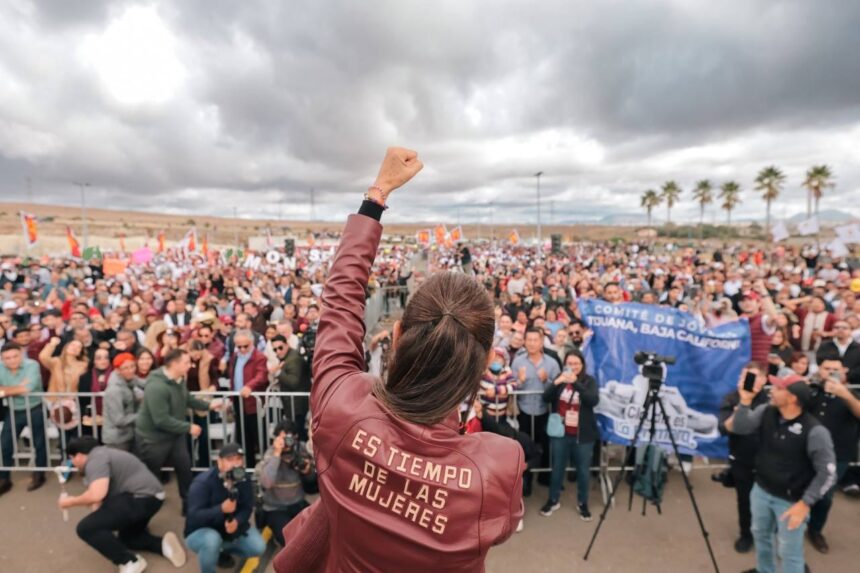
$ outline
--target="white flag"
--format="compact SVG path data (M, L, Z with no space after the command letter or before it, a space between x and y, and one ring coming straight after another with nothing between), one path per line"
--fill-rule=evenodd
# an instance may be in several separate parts
M847 247L840 238L836 238L828 244L827 247L833 257L844 257L850 254L850 253Z
M814 216L809 219L798 223L797 228L800 235L811 235L815 234L819 232L819 224L817 219L818 218Z
M779 242L789 238L790 234L788 229L783 221L779 221L771 227L771 232L774 242Z
M834 228L838 237L842 242L847 244L854 243L860 243L860 224L856 223L852 223Z

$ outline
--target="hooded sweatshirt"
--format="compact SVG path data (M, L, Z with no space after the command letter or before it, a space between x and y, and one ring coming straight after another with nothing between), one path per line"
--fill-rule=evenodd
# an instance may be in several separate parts
M189 407L197 410L208 411L209 403L190 395L184 380L170 380L162 367L150 373L145 385L143 403L135 422L136 437L153 442L166 442L188 433L191 424L188 418Z
M102 438L104 443L108 445L115 445L127 443L133 440L134 436L135 423L140 402L135 394L135 388L143 388L145 382L136 376L131 381L127 381L115 370L110 375L104 395L103 412L104 425Z

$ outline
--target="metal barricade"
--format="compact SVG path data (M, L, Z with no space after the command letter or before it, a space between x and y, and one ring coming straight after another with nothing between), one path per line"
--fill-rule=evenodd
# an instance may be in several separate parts
M0 455L0 471L49 471L62 463L68 441L75 436L89 435L101 440L103 419L98 410L103 393L48 393L40 392L7 398L7 406L0 424ZM195 396L209 400L219 400L217 407L207 412L188 412L188 422L200 425L202 431L198 438L188 437L193 469L200 472L211 466L216 457L218 448L229 442L239 442L246 451L253 452L249 470L253 471L253 465L264 456L272 437L272 430L285 417L294 421L303 439L308 439L309 413L309 392L280 392L271 390L242 398L239 392L194 392ZM610 471L632 470L622 455L619 463L612 458L625 451L625 446L610 444L603 440L598 465L590 467L590 471L596 472L604 502L611 491ZM515 417L505 416L504 422L525 433L536 442L546 434L538 429L538 416L521 413ZM552 451L547 451L548 464L530 468L534 474L552 472ZM516 390L508 395L508 399L518 403L521 396L539 395L543 392ZM713 463L704 458L704 464L694 465L693 469L723 469L726 463ZM246 411L246 400L252 400L254 412ZM501 398L496 396L488 400L499 406ZM44 449L44 460L37 460L40 449ZM547 437L539 446L548 447L549 441ZM13 408L23 400L23 408ZM565 467L565 473L575 468Z

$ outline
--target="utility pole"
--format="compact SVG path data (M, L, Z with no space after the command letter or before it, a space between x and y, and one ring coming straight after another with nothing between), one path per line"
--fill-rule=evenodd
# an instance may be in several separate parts
M537 241L538 245L537 252L537 257L539 261L542 259L542 244L541 221L541 211L540 188L540 179L544 172L540 171L535 174L536 181L537 215Z
M86 188L92 185L88 182L76 182L75 185L79 186L81 195L81 213L83 228L83 247L85 251L89 245L89 238L88 223L86 209Z

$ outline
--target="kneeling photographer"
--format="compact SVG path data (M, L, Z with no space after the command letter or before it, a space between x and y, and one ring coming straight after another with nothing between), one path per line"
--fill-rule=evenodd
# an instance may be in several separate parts
M57 505L64 511L77 506L92 508L92 512L78 523L76 530L81 539L119 567L119 573L139 573L146 568L148 562L136 551L145 551L162 555L178 568L185 564L185 553L176 534L169 532L162 538L152 535L148 529L149 522L162 507L165 496L163 486L134 455L121 450L100 445L93 437L85 436L71 439L66 449L71 463L83 475L87 490L79 496L61 495Z
M192 483L188 493L185 535L186 547L197 554L201 573L214 573L217 566L229 567L232 563L231 553L246 558L262 555L266 545L257 529L251 526L250 519L254 503L252 485L246 474L244 463L244 450L237 444L226 444L219 452L216 466L197 476Z
M262 494L262 511L258 517L257 524L260 528L268 526L272 529L275 539L280 545L284 546L283 528L309 504L305 499L306 493L316 493L316 478L312 456L308 454L305 443L301 442L295 423L289 420L283 420L273 429L273 443L257 467L257 475Z

